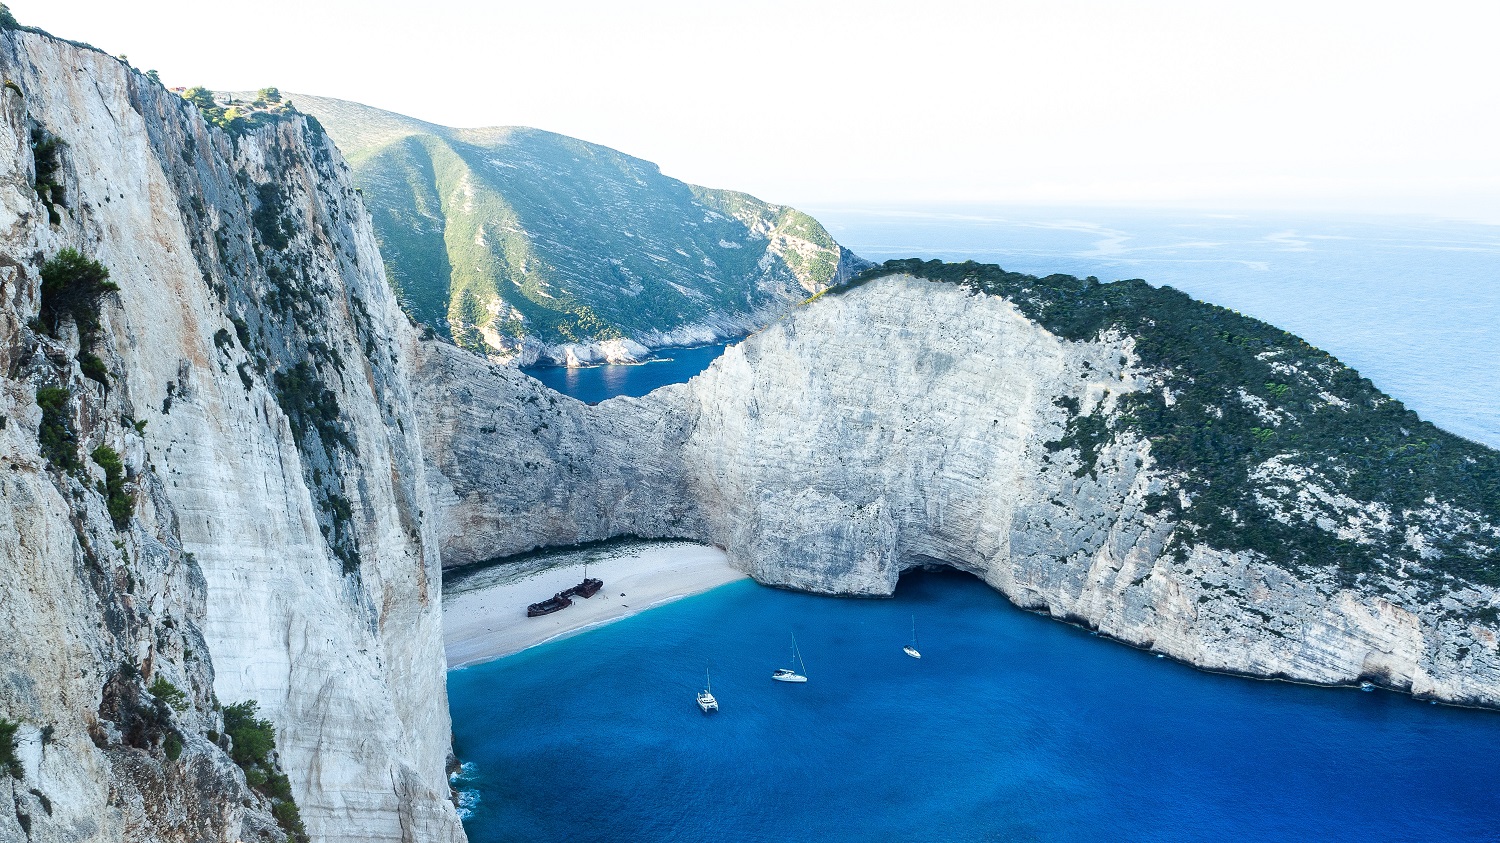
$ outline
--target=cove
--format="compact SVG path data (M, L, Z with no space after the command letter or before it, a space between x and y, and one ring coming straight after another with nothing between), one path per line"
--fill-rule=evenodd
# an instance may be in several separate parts
M1086 631L1017 609L967 574L912 572L890 601L821 597L738 583L494 662L448 674L457 753L473 769L459 785L479 795L465 826L472 841L795 840L869 841L1494 840L1500 797L1491 780L1500 750L1500 714L1430 705L1397 694L1311 687L1209 674L1091 635ZM808 684L774 684L769 673L786 661L793 631L808 665ZM693 703L708 666L722 711L705 717ZM913 614L921 640L921 661L902 655Z
M612 364L575 368L548 366L526 367L521 370L558 392L591 404L618 396L640 397L655 389L669 384L685 382L705 369L728 347L728 343L694 347L658 349L651 360L635 364Z

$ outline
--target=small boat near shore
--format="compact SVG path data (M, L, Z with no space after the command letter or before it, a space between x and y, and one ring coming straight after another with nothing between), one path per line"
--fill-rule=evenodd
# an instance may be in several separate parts
M549 599L528 605L527 612L527 617L537 617L558 611L571 605L572 601L566 592L559 592Z
M911 642L903 648L903 652L910 657L916 659L921 659L921 654L917 647L918 643L917 636L915 629L914 614L912 618Z

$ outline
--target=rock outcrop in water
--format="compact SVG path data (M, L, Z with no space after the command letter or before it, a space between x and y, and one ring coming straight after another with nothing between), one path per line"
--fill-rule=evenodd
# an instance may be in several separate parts
M438 549L421 515L430 508L406 372L390 338L412 331L387 287L370 227L344 163L328 138L297 115L234 136L205 124L193 107L114 57L38 33L0 32L0 509L4 601L0 603L0 718L16 727L14 776L0 775L0 840L279 840L301 822L317 840L459 840L463 837L444 778L449 736L441 645ZM105 266L117 287L96 312L62 309L43 289L44 269L69 248ZM226 722L225 707L248 700L274 725L276 751Z
M903 569L940 563L973 572L1021 606L1094 627L1106 635L1210 669L1333 684L1370 680L1428 698L1500 706L1494 579L1500 519L1492 502L1497 455L1421 423L1329 357L1266 325L1141 284L1022 279L1008 296L898 274L821 298L734 348L690 383L588 407L447 346L417 348L419 401L446 565L534 547L626 534L691 538L724 546L733 560L763 583L828 593L890 595ZM1420 502L1405 511L1359 493L1401 485L1397 479L1368 483L1372 464L1411 473L1402 497ZM1317 413L1349 440L1330 456L1308 445ZM1209 437L1224 454L1196 465L1182 461L1195 437ZM1433 471L1463 474L1490 490L1438 487ZM1232 374L1275 382L1216 383L1233 359L1251 368ZM1225 403L1202 403L1197 387L1228 390ZM1095 320L1094 314L1128 310L1143 322ZM1385 453L1387 421L1406 439ZM1201 328L1209 333L1207 351L1186 341ZM1419 441L1423 463L1398 462Z

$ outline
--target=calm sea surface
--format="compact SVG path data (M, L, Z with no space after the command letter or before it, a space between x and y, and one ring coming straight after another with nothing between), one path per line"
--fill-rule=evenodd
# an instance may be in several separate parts
M595 403L620 395L638 397L667 384L685 382L708 367L726 349L726 343L699 347L661 349L655 359L640 364L595 366L578 368L552 367L526 367L523 371L555 390L588 403Z
M457 751L466 762L467 829L473 841L1096 841L1309 840L1332 841L1500 841L1500 714L1428 706L1399 696L1251 681L1202 673L1015 609L978 581L959 575L913 574L890 601L823 598L737 584L571 638L449 675ZM1491 376L1500 369L1500 228L1444 220L1262 217L1187 213L971 208L953 209L811 209L844 243L871 260L910 256L982 260L1025 272L1145 278L1283 326L1334 354L1441 427L1500 447L1500 402ZM665 352L669 360L642 365L528 371L560 391L591 402L689 379L723 350L718 346ZM812 680L803 687L772 683L795 630ZM705 718L692 701L708 666L723 711ZM921 636L922 661L901 655L913 613Z
M855 600L801 595L742 582L498 661L448 674L457 753L471 763L469 836L472 841L1195 841L1492 841L1500 839L1500 789L1494 785L1500 746L1500 714L1434 707L1395 694L1253 681L1204 673L1016 609L977 580L960 574L907 574L893 600ZM807 665L807 685L775 684L769 674L789 660L789 635L794 631ZM708 666L722 711L706 717L694 705ZM915 614L923 659L902 654Z

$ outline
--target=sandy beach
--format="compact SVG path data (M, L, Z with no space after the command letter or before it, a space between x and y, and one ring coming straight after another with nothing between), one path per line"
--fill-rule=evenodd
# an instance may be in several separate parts
M443 624L445 649L449 670L499 658L556 638L620 619L679 598L690 596L747 577L729 564L723 550L687 542L655 542L635 541L523 556L511 561L453 573L443 589ZM575 585L582 580L586 564L589 576L603 579L604 587L590 599L575 598L572 605L557 612L535 618L526 617L526 606Z

